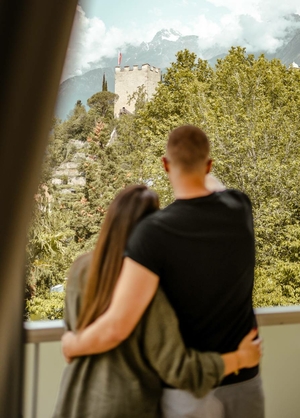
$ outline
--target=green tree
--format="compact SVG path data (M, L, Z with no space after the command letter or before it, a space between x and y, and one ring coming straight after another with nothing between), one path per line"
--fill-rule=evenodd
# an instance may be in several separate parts
M107 86L107 81L105 76L105 72L103 75L102 82L102 92L107 91L108 91Z
M300 249L298 237L299 221L298 185L300 178L299 168L300 158L297 143L300 123L298 117L300 106L299 83L300 73L297 69L287 68L278 60L267 60L263 55L256 59L253 55L247 55L244 48L232 48L224 59L218 60L215 69L210 68L206 61L197 59L196 55L183 50L177 54L177 62L173 63L164 76L155 96L140 112L135 122L137 138L143 138L141 148L143 155L142 176L145 181L150 180L160 195L163 204L169 203L173 197L161 168L160 157L164 152L167 135L170 130L179 125L189 123L202 127L210 136L214 161L214 172L229 187L234 187L246 192L250 197L253 203L257 248L256 290L254 300L256 305L295 303L298 297L298 278L299 262L296 255ZM268 298L262 289L268 289ZM275 285L266 285L271 282Z
M51 317L59 314L58 301L49 292L50 287L58 283L63 283L67 269L77 254L92 248L95 242L109 203L118 191L130 183L145 183L157 189L163 207L174 199L168 180L161 167L161 157L164 153L168 132L181 124L194 124L202 128L209 134L214 162L214 173L229 187L237 188L247 193L253 204L257 254L256 281L254 295L254 304L260 306L299 303L300 293L299 271L300 243L300 208L298 196L300 153L297 145L300 127L299 113L300 105L299 85L300 70L286 67L279 60L268 60L262 55L257 58L246 53L245 48L231 48L226 57L217 61L215 68L211 68L207 62L186 50L178 52L176 62L172 63L163 77L152 100L148 101L143 85L132 97L136 106L134 114L126 114L115 120L113 114L113 106L117 96L107 91L98 92L88 100L89 111L78 101L66 122L54 120L48 150L45 157L45 167L39 191L36 198L35 220L29 236L28 261L28 312ZM75 151L72 144L74 139L85 143L85 158L80 166L85 175L86 185L75 193L66 195L51 183L52 171L62 162L70 161ZM41 307L41 300L45 300L45 308Z
M106 118L112 118L113 116L113 110L114 104L116 101L118 97L119 96L111 92L106 91L102 91L95 94L90 98L88 99L87 103L90 108L95 110L99 116Z
M26 302L26 307L28 314L28 319L33 320L48 320L61 319L63 318L64 306L65 292L58 293L56 292L52 292L47 295L43 295L43 297L36 296Z
M33 219L33 223L29 231L27 251L27 264L26 299L30 300L35 297L41 297L49 292L51 287L57 284L64 283L67 271L77 252L74 240L74 233L70 226L70 217L68 213L62 210L51 191L46 184L41 184L35 198L36 204Z
M79 100L70 114L68 118L63 125L64 133L67 140L72 139L76 140L85 141L89 132L94 124L94 121L89 119L85 107L80 100Z
M96 106L87 112L80 102L78 102L66 121L54 120L50 136L49 145L45 156L44 169L39 189L35 197L35 207L32 226L29 231L27 253L27 278L26 283L27 317L53 317L57 311L57 318L61 317L60 303L57 298L49 293L52 286L65 283L66 274L72 262L76 256L86 250L91 249L97 237L99 230L107 205L114 195L126 182L126 178L122 180L119 156L114 147L108 147L107 145L113 126L113 119L108 111L105 117L101 117ZM84 157L80 168L86 177L86 186L76 190L70 193L68 184L56 185L52 184L53 171L63 162L70 162L77 151L73 144L74 140L86 145L80 150ZM65 183L69 182L65 174ZM40 306L42 300L46 306Z

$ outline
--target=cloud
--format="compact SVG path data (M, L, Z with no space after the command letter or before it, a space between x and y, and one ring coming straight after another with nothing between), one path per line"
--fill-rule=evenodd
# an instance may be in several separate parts
M207 0L207 2L217 7L222 7L226 9L231 13L235 15L249 15L259 21L260 16L270 16L268 17L277 16L284 16L293 13L297 12L299 9L299 0L288 0L284 1L280 0L249 0L245 1L235 0Z
M161 9L153 7L148 11L153 20L143 24L131 22L130 31L126 28L107 27L101 19L96 17L89 19L82 8L78 5L63 75L63 80L71 76L81 74L89 70L91 63L98 62L104 57L117 57L118 49L127 43L138 46L141 42L150 42L158 31L164 28L172 28L178 31L183 35L198 35L201 47L208 49L216 45L226 50L235 45L246 46L249 53L264 50L272 53L282 45L282 40L294 27L300 27L300 23L292 19L292 14L300 12L299 0L248 0L244 2L240 0L206 0L207 7L205 13L194 14L196 5L194 4L190 18L184 17L178 8L178 19L164 18ZM189 0L181 0L181 4L185 11L189 9L186 5Z
M90 19L86 17L85 13L81 7L77 5L77 8L72 33L68 49L63 73L62 77L62 81L72 76L81 74L89 70L91 63L99 61L104 56L117 58L118 50L125 41L135 45L141 43L141 38L136 34L136 30L131 30L129 36L123 30L116 27L106 28L105 23L100 19L96 17Z
M156 7L155 7L148 12L151 14L152 14L156 17L161 17L163 13L162 10Z
M200 44L205 43L208 48L214 45L218 45L225 48L235 45L247 46L248 53L263 50L273 53L283 44L283 39L290 31L296 27L300 28L300 23L295 21L292 16L300 11L298 0L287 0L284 2L277 0L248 0L246 3L239 0L207 0L211 5L222 8L223 15L217 23L208 17L203 15L198 17L196 22L193 25L193 33L199 36Z
M131 24L130 30L113 27L107 28L104 22L100 19L96 17L92 18L88 18L81 6L77 7L73 28L61 81L73 76L82 74L91 68L91 63L98 62L104 57L116 57L117 61L118 50L127 43L133 45L140 45L141 42L150 42L156 33L163 28L174 28L179 27L182 34L190 34L190 28L184 25L178 20L165 20L157 18L161 13L159 9L153 9L151 10L155 17L153 21L146 26L140 27L136 24Z

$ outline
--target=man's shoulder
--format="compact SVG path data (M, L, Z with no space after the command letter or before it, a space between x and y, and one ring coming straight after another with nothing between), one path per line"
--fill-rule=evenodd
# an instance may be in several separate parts
M247 194L244 192L238 189L232 188L230 188L220 192L218 193L222 193L227 194L243 198L250 200Z
M245 205L251 207L251 201L248 195L242 191L241 191L237 189L228 189L221 192L218 192L220 196L221 200L227 201L229 204L231 201Z
M159 210L155 212L149 215L148 215L138 223L135 227L133 232L136 234L137 233L143 233L141 234L147 233L147 231L152 232L156 230L158 225L158 219L160 219L162 210Z
M161 223L163 223L169 219L173 214L175 208L176 211L175 205L171 204L166 207L155 212L149 215L140 222L136 228L138 228L141 230L145 230L149 229L154 230L160 229Z

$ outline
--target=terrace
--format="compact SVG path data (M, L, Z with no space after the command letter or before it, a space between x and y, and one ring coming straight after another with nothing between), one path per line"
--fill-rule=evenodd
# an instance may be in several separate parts
M299 418L300 410L298 389L300 384L300 363L299 359L300 347L300 306L290 307L260 308L256 310L257 317L260 327L260 333L264 341L264 354L261 369L266 399L266 418ZM55 403L61 375L65 364L61 353L60 338L63 332L63 321L42 321L25 323L26 337L26 358L24 396L24 418L50 418Z
M2 0L0 5L2 22L0 29L3 41L2 56L3 64L0 69L1 89L0 136L1 140L0 167L0 193L2 200L0 222L0 287L1 317L0 338L1 342L0 359L1 370L0 379L0 417L19 418L20 392L22 376L22 336L21 329L23 314L24 284L24 251L26 231L31 215L33 196L36 190L58 90L65 56L73 22L77 1L73 0L67 2L48 0L40 1L19 0L18 5L10 0ZM261 334L264 339L264 356L262 362L262 372L266 397L266 418L299 418L300 412L298 391L300 376L300 307L282 307L278 308L262 308L257 310ZM27 339L24 390L24 418L50 418L52 412L64 363L61 353L59 340L63 330L63 323L59 321L25 323Z

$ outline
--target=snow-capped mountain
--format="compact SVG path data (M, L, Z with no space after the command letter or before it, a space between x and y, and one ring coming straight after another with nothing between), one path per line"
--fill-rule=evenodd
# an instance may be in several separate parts
M223 58L227 53L227 49L217 45L209 48L201 44L198 37L194 35L186 36L182 36L178 31L171 29L161 29L153 38L150 42L143 42L138 46L127 44L122 47L122 66L148 63L159 68L164 72L166 67L176 60L175 54L181 50L186 49L197 54L197 56L207 60L212 66L215 65L217 58ZM113 58L103 57L99 61L92 64L91 70L80 76L71 77L63 82L60 87L58 102L56 113L58 117L64 119L74 106L77 100L81 100L83 104L86 104L86 100L102 88L102 79L104 72L108 83L108 89L114 92L114 68L117 64L117 57ZM284 45L274 54L268 54L263 48L258 55L263 52L267 58L279 57L286 66L294 63L300 66L300 30L296 30L289 34L288 38L284 39Z
M177 31L173 29L167 30L168 29L163 29L156 34L151 42L153 44L157 43L161 43L161 41L166 40L171 42L175 42L180 38L183 36Z
M297 32L290 42L286 45L281 48L275 56L281 59L284 64L288 66L292 63L293 63L299 66L300 64L300 30L297 31Z
M201 49L198 42L198 37L193 35L191 36L182 36L179 32L172 29L169 30L163 29L157 33L150 42L141 42L140 46L135 46L128 44L123 45L121 49L123 57L122 60L122 66L147 63L160 68L166 68L171 62L175 60L175 54L180 50L186 48L200 55L201 55ZM112 58L104 57L99 61L92 64L94 68L113 67L117 65L117 57ZM223 52L227 52L223 48Z

